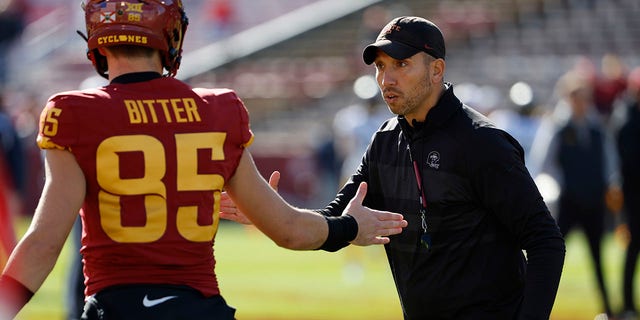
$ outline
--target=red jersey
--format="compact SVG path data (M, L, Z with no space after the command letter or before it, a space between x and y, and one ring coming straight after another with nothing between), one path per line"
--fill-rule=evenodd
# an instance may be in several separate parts
M83 222L82 249L87 297L112 285L152 283L188 285L208 296L219 294L214 268L213 241L218 227L220 194L226 181L233 176L244 148L252 142L253 135L249 127L248 113L243 103L231 89L193 89L175 78L163 77L147 81L124 84L114 83L102 88L61 93L51 97L41 115L38 145L44 149L58 148L72 151L86 178L86 196L80 214Z

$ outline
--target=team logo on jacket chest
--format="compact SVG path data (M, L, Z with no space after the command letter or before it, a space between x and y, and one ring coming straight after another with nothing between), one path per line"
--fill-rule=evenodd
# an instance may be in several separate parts
M434 169L438 169L440 165L440 156L439 152L435 151L431 151L428 155L426 163L429 167Z

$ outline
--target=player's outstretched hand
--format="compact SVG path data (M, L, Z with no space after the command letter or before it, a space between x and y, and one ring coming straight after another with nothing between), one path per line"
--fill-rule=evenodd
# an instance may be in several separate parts
M244 214L243 212L239 210L233 201L226 192L222 192L220 202L220 218L228 220L237 222L242 224L251 225L252 223ZM271 175L269 179L269 184L277 193L280 177L280 171L274 171Z
M408 224L401 214L384 211L374 210L361 205L364 199L367 191L367 184L363 181L359 186L357 193L351 200L344 211L355 218L358 224L358 233L355 239L350 242L355 245L364 246L375 244L387 244L390 240L388 236L401 233Z

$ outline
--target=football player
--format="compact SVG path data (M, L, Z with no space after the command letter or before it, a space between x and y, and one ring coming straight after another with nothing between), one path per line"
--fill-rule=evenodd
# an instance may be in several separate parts
M53 267L78 213L83 225L81 252L83 256L86 290L85 319L233 319L235 311L222 298L216 277L213 241L218 227L221 192L225 191L255 225L280 246L291 249L335 251L348 244L365 245L389 243L388 236L401 232L406 223L401 214L368 209L360 204L366 193L365 183L341 217L325 217L312 211L295 208L283 200L260 175L247 148L253 140L248 113L242 101L233 90L194 88L174 78L180 64L183 41L188 22L181 0L112 1L108 0L89 0L84 5L89 57L98 73L110 81L105 87L58 93L49 99L41 115L38 144L45 151L46 182L31 225L11 255L0 279L0 319L12 318L39 288Z

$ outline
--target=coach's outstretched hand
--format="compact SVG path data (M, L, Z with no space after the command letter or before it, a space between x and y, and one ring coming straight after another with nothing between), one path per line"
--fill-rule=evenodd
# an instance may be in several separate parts
M362 246L377 244L387 244L390 240L388 236L401 233L403 228L407 226L408 224L401 214L384 211L374 210L364 206L362 204L367 192L367 184L361 181L356 194L351 200L342 214L348 214L354 217L358 224L358 233L355 239L351 241L352 244Z

